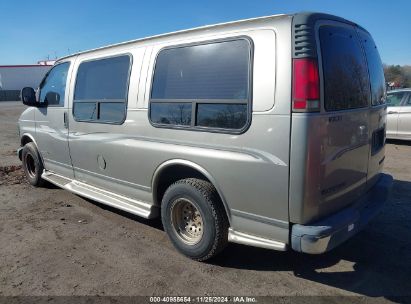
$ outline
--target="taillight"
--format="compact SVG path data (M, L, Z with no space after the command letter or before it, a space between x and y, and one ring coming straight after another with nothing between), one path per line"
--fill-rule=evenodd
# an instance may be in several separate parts
M318 65L317 60L310 58L304 58L300 59L293 59L293 101L292 108L297 112L303 112L320 111L320 89L319 80Z

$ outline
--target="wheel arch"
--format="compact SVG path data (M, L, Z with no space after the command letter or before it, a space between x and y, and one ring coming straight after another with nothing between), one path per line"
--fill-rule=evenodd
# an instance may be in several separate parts
M24 133L21 137L20 142L21 140L21 146L24 147L24 145L30 142L33 142L36 146L37 148L37 146L36 142L34 138L31 134L27 133Z
M36 141L32 135L28 133L25 133L21 136L20 141L21 147L23 147L28 143L32 142L35 146L40 157L40 159L43 163L44 165L44 161L42 156L38 148L37 142ZM22 149L19 149L19 154L18 156L21 161L22 158Z
M174 182L180 179L194 177L204 179L211 183L215 188L221 200L229 222L231 225L231 213L222 191L215 179L208 171L201 166L191 161L180 159L171 159L173 160L168 160L159 165L155 171L152 178L152 187L153 203L157 206L161 206L161 201L166 189Z

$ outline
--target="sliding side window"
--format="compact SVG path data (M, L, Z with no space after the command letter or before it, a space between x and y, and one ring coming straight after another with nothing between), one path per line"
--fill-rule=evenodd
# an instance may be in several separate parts
M245 129L250 119L251 52L251 42L243 37L232 40L212 42L200 44L168 48L161 50L157 58L150 99L149 117L153 125L161 127L177 127L184 128L234 132L240 132Z
M121 55L123 56L113 57L90 61L82 62L78 69L74 95L73 112L75 120L79 121L120 124L125 120L126 116L128 85L129 81L131 58L127 55Z

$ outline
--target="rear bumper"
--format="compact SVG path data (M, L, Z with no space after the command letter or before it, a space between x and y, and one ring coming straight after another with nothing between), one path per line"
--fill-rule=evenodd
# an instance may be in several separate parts
M371 219L377 215L382 208L390 193L393 180L392 176L382 173L380 179L358 202L347 208L319 221L313 223L308 225L293 224L291 234L291 246L293 250L311 254L320 254L329 251L345 241L361 230Z

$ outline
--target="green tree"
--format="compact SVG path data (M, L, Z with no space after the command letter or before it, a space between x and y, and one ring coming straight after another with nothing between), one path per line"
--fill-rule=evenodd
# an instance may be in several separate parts
M411 87L411 66L407 65L403 66L397 65L384 65L384 71L386 82L394 82L400 86L401 87Z

